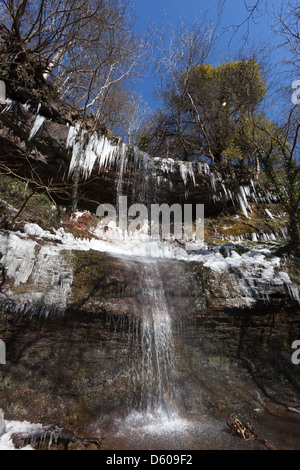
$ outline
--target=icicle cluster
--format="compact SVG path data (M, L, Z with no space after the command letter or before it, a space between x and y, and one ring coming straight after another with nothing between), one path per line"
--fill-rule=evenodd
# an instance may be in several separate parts
M90 177L95 166L98 165L98 172L111 168L117 167L119 171L119 179L123 175L127 168L128 162L128 154L131 154L136 171L138 171L142 168L147 172L152 172L152 176L156 177L158 186L161 180L161 176L155 174L157 170L167 175L175 172L179 172L185 187L189 179L196 185L195 173L196 173L210 176L211 184L214 189L216 188L216 176L211 172L208 164L201 162L184 162L175 160L171 158L157 158L151 159L147 153L141 151L136 148L132 149L126 143L112 144L110 140L104 136L100 136L95 132L91 135L81 128L79 124L70 127L66 144L66 148L72 149L72 157L69 169L69 178L74 172L75 168L79 165L81 175L85 180Z
M104 136L99 136L95 131L91 136L87 136L87 132L85 130L81 130L79 123L75 126L71 126L69 132L66 144L66 148L72 148L72 158L69 169L69 176L72 175L77 165L79 165L82 174L85 180L89 178L96 163L98 164L99 170L110 168L115 165L116 161L124 161L127 149L125 144L114 145ZM85 138L88 137L88 141L87 145L84 145Z
M5 270L7 278L12 279L15 287L18 287L31 281L33 288L16 296L11 292L0 294L0 298L4 308L14 312L32 316L38 314L46 316L53 315L60 315L64 313L67 303L67 297L73 281L73 274L61 255L61 251L62 247L58 245L50 245L41 246L34 240L27 238L26 234L38 236L44 232L41 228L33 224L24 228L25 235L10 233L8 237L4 234L0 234L0 244L3 248L3 255L1 259L1 263Z

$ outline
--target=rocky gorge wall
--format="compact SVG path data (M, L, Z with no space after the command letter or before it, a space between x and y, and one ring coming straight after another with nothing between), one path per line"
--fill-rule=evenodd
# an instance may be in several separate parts
M35 422L60 424L76 430L87 432L101 418L126 415L127 411L139 405L143 387L142 376L136 372L143 355L143 313L148 302L145 291L149 286L145 274L154 266L156 275L151 281L151 289L158 291L162 286L168 311L171 318L175 347L175 376L176 401L187 415L202 407L226 416L259 408L266 410L270 404L277 404L285 408L294 407L300 385L298 368L291 363L291 343L300 336L299 303L290 296L290 289L281 270L273 258L256 260L249 275L249 264L255 253L238 251L237 247L215 252L206 248L193 259L122 257L90 249L71 249L52 239L28 234L1 232L2 269L0 337L4 339L7 347L7 364L1 367L0 402L7 418ZM241 258L240 268L220 269L220 262L237 262L237 255ZM17 260L13 266L10 256L10 245Z
M114 418L126 417L129 411L139 409L147 393L147 385L156 394L161 385L165 394L159 398L168 409L176 406L188 418L206 412L225 420L229 417L293 409L299 413L299 367L291 363L292 343L300 337L299 259L279 257L276 252L286 232L286 218L275 197L252 182L249 187L237 184L234 193L226 185L226 181L204 162L182 162L163 158L150 161L148 156L138 151L134 152L112 137L100 122L94 129L91 116L82 128L77 110L62 102L51 88L39 93L8 83L8 100L0 105L0 156L1 170L15 180L7 180L0 204L0 339L6 343L7 363L0 367L0 405L7 419L66 426L77 432L89 433L101 420L101 429ZM81 230L81 216L59 212L55 227L37 226L35 212L29 210L16 217L28 185L20 190L20 199L7 199L12 181L29 180L33 186L38 182L42 188L56 187L54 211L61 204L69 204L72 176L78 155L81 155L79 206L93 213L100 202L115 204L118 194L128 194L130 202L204 203L208 218L205 243L188 247L182 242L157 242L131 239L112 241L99 231L94 215L84 214L94 224ZM172 370L172 394L161 372L169 365ZM269 202L275 202L271 213L266 211ZM0 78L9 81L9 77L1 73ZM221 217L227 207L226 217Z

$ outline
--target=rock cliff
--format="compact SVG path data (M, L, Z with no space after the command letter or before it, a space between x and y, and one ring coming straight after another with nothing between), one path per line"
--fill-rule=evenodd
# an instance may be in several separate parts
M160 367L171 366L174 373L173 396L164 397L164 404L177 403L186 416L191 418L204 412L223 420L240 414L253 417L260 413L283 413L290 409L299 410L299 370L291 361L291 345L300 335L299 263L296 257L281 258L276 250L286 235L286 217L275 197L255 183L231 190L224 179L204 162L180 162L170 159L153 159L110 136L104 125L94 123L92 115L84 121L76 109L62 102L51 86L46 84L36 91L26 80L17 87L10 72L1 71L0 78L7 84L7 100L0 107L1 220L0 241L0 339L6 342L7 364L0 367L0 405L7 418L67 426L75 431L88 432L101 424L103 431L114 418L126 417L128 410L139 409L147 380L158 389L163 383ZM159 242L132 239L113 241L99 232L95 215L59 213L52 228L53 207L45 209L40 227L35 204L16 216L29 186L20 182L24 179L41 190L46 188L57 206L69 204L73 173L78 162L80 172L79 207L94 212L100 203L115 203L118 194L126 194L131 202L146 202L204 204L207 218L205 243L187 246L182 242ZM162 350L168 357L162 359Z

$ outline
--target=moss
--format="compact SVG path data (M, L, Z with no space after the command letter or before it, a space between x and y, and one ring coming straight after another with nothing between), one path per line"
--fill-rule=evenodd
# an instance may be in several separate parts
M299 284L300 280L300 268L299 257L297 256L291 256L287 258L286 257L285 266L289 275L293 283Z
M235 216L231 213L226 213L226 211L217 217L209 218L205 218L205 241L213 243L220 244L231 240L232 238L237 240L240 237L251 239L252 234L257 233L255 234L261 235L266 234L270 235L274 234L276 236L280 230L285 229L288 223L288 219L281 205L279 204L250 204L252 212L249 212L249 219L239 212ZM266 208L274 215L274 219L271 219L265 212Z
M66 376L72 380L73 381L77 381L83 379L85 379L87 376L87 371L85 367L83 366L78 362L75 363L71 365L73 366L66 372Z
M89 329L84 332L84 333L83 341L86 343L91 343L89 344L98 343L102 340L103 340L103 336L97 331L92 329Z
M73 267L74 277L72 285L72 290L69 296L70 308L78 308L88 302L97 301L97 308L99 307L99 303L108 292L106 280L108 267L107 264L107 259L98 252L91 250L87 252L73 252Z
M24 209L20 215L20 218L22 218L29 222L33 222L38 224L45 230L50 230L52 227L59 228L60 224L60 208L57 206L57 210L53 210L53 202L45 193L37 192L28 201ZM0 173L0 198L2 199L12 206L19 210L26 199L32 192L32 189L23 181L14 177L3 174Z

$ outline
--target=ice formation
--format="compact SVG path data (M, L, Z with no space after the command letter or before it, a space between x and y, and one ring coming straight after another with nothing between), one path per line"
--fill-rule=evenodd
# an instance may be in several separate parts
M16 450L11 439L13 433L26 433L35 431L41 427L41 425L37 425L27 422L9 421L5 421L5 426L6 428L5 433L1 436L0 434L0 451L14 451ZM29 445L21 449L23 451L32 451L34 450L32 446Z
M93 233L94 238L82 240L77 238L61 229L54 234L37 228L36 224L28 224L25 228L25 233L15 233L9 236L1 235L0 242L6 249L2 262L7 270L7 276L13 279L16 286L26 282L31 277L34 287L34 291L17 297L21 311L41 312L45 314L54 313L63 313L66 307L67 298L72 286L73 274L65 263L61 252L66 250L95 251L109 253L114 256L121 257L132 257L152 259L169 259L190 262L198 262L218 273L231 273L236 269L243 270L244 277L248 283L240 282L240 296L245 296L253 302L261 297L261 290L268 295L268 286L275 285L286 286L293 300L300 302L300 295L298 287L293 284L288 275L280 270L280 258L271 255L270 251L265 248L250 250L240 253L238 248L233 241L212 249L204 243L191 242L180 245L176 243L150 240L146 230L142 231L140 236L128 234L126 239L119 232L119 240L116 235L117 227L111 225L113 235L110 239L110 231L106 232L106 239L96 238L101 235L101 229ZM40 247L41 240L48 242ZM11 291L11 301L15 296Z
M5 270L5 274L8 279L13 281L14 286L19 286L27 283L30 279L33 284L34 288L25 291L16 296L11 288L5 291L0 293L0 297L4 307L13 307L15 311L33 314L38 313L42 313L46 316L50 314L63 314L66 308L67 302L67 297L71 287L73 279L73 274L60 252L62 248L59 244L46 244L41 246L38 242L27 236L29 234L38 238L46 233L35 224L32 224L25 228L25 234L16 233L0 234L0 244L3 255L1 261L2 265Z
M69 176L71 176L78 165L82 176L85 180L90 178L93 169L96 170L95 166L98 166L98 173L107 169L116 167L119 171L119 182L127 166L129 153L133 156L133 164L138 171L141 167L145 170L145 178L148 171L156 178L156 169L167 175L179 171L184 185L187 185L189 179L196 185L195 173L196 173L210 176L212 185L215 190L216 186L216 176L210 172L209 164L201 162L186 162L175 160L171 158L157 158L151 159L147 153L143 152L136 148L132 148L121 142L115 144L104 135L100 136L95 132L90 135L77 124L70 127L66 143L66 148L72 149L72 157L69 168Z
M37 115L32 128L28 139L29 141L33 139L33 138L38 132L41 127L46 119L46 118L38 114L39 115Z

